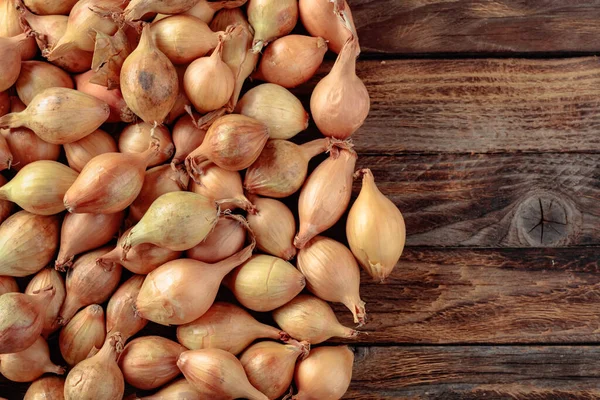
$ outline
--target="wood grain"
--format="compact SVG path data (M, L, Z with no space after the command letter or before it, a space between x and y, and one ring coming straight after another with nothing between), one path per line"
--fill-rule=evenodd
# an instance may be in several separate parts
M351 7L363 51L390 54L439 53L533 53L564 52L596 52L600 50L600 42L596 39L600 33L600 3L595 0L562 1L557 0L396 0L347 0Z
M371 111L364 125L353 136L357 151L364 154L506 152L600 152L600 60L596 57L555 60L495 59L362 61L357 64L357 75L363 79L371 98ZM322 66L319 74L307 85L295 90L304 101L308 109L312 88L331 67L331 62ZM317 132L313 124L311 132Z
M378 187L402 210L407 226L407 245L412 246L526 247L559 247L600 244L600 154L492 154L462 155L456 154L420 156L416 155L359 157L357 167L372 168ZM355 192L360 191L360 182L355 182Z
M389 347L357 348L351 387L344 398L358 400L403 399L453 400L506 399L524 400L563 399L591 400L600 398L600 369L598 363L600 347L588 346L516 347L512 346L434 347L408 347Z

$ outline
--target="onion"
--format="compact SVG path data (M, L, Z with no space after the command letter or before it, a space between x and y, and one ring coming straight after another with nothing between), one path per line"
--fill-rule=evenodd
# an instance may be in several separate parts
M299 362L295 373L294 380L299 392L291 398L298 400L327 399L341 399L347 390L351 381L354 356L353 352L346 346L337 346L335 347L321 347L311 350L309 356L305 359Z
M380 192L375 183L372 172L367 168L359 171L363 175L362 188L358 197L350 210L346 226L346 231L350 249L365 271L376 280L382 282L389 276L400 257L404 248L406 233L404 220L398 208L386 197Z
M121 67L120 78L121 90L128 107L145 122L153 124L161 124L176 102L179 91L179 86L177 73L172 63L156 46L150 30L150 24L143 27L141 39L137 47L127 58ZM131 1L130 6L135 3Z
M30 10L36 14L41 15L55 15L59 14L68 15L73 7L77 2L77 0L23 0L25 5Z
M294 88L306 82L313 77L322 63L324 56L328 49L326 41L321 37L314 37L299 35L289 35L276 40L265 50L256 72L253 76L254 78L280 85L286 88Z
M74 77L78 91L88 94L108 104L110 110L110 114L106 122L132 122L136 117L128 107L119 89L115 89L109 90L105 87L91 82L90 79L94 76L95 72L91 70L82 74L76 75Z
M106 153L117 152L118 150L117 146L113 137L107 133L99 129L77 141L63 145L69 166L76 171L80 172L90 160L99 155Z
M280 0L276 1L268 0L249 0L247 8L248 20L255 31L252 49L254 53L260 52L264 46L275 39L289 34L294 28L298 20L298 2L295 0Z
M280 340L286 340L290 337L285 333L271 326L263 324L254 319L250 314L241 308L232 304L223 302L215 302L203 316L187 324L177 327L177 337L179 342L191 350L198 349L215 348L224 350L236 355L242 351L255 340L261 338Z
M328 43L331 50L337 54L340 52L344 44L352 34L335 14L333 1L311 0L299 0L299 12L302 23L311 36L324 38ZM346 1L344 1L344 15L351 27L352 31L356 31L350 9ZM336 0L336 3L341 2Z
M207 23L195 17L187 15L175 15L161 20L152 24L152 32L157 47L175 64L187 64L205 55L216 47L219 41L219 36L224 32L214 32L208 27Z
M255 212L254 206L243 194L242 182L240 174L235 171L230 171L220 168L216 165L211 163L204 170L203 175L197 177L191 185L190 190L195 193L200 194L212 200L220 203L222 209L228 209L241 208L250 212Z
M148 243L174 251L182 251L190 249L202 241L212 230L218 219L219 209L213 202L203 196L188 192L170 192L162 195L153 203L137 225L133 227L122 243L122 260L127 260L127 254L132 247L142 244Z
M317 139L299 146L286 140L272 140L268 141L259 157L248 169L245 176L244 187L248 192L265 196L279 198L290 196L300 188L306 179L309 162L313 157L326 151L330 146L330 142L326 139Z
M65 369L53 363L50 359L50 354L48 345L44 339L38 336L32 345L24 350L17 352L5 354L0 354L0 373L9 380L15 382L31 382L35 380L45 373L52 373L60 375L64 375Z
M317 296L326 301L343 303L352 313L354 317L354 322L363 325L366 319L365 304L361 299L359 294L360 278L360 270L352 253L342 244L332 239L321 236L317 236L310 241L308 245L299 251L297 258L297 267L306 278L308 290Z
M18 10L21 6L19 0L4 0L0 2L0 37L4 37L7 38L17 36L26 31L25 27L21 23L20 16ZM35 41L33 37L29 37L21 46L22 56L23 61L35 57L38 50ZM6 59L2 58L3 63Z
M257 247L264 252L288 261L296 255L296 249L293 245L293 240L296 230L296 226L293 214L286 205L277 200L252 196L251 199L255 205L258 212L254 215L248 215L248 223L251 229L255 234L257 242Z
M203 349L183 352L178 359L177 364L189 383L193 385L200 394L202 398L221 398L225 399L244 398L250 400L267 400L268 398L251 385L247 378L243 368L238 359L230 353L219 349Z
M63 220L60 237L60 249L55 264L56 269L64 270L72 266L74 257L79 254L95 249L108 243L118 232L124 217L124 212L119 212L112 214L67 214Z
M186 114L179 118L172 130L172 139L175 146L175 154L172 161L172 166L182 163L189 154L202 144L203 141L206 134L206 130L197 127L191 115Z
M19 76L21 69L22 52L27 41L31 39L29 33L20 33L19 35L11 37L4 37L0 36L0 58L2 61L3 72L0 76L0 91L5 91L15 84Z
M187 66L175 66L178 77L178 93L175 102L164 121L165 124L170 124L176 120L179 116L186 114L186 108L189 107L191 108L191 103L186 94L184 88L183 83L183 79Z
M55 216L40 216L24 211L20 211L7 218L0 226L0 275L22 277L36 273L50 262L58 248L59 234L59 218Z
M64 378L55 376L46 376L38 379L31 384L24 396L23 400L64 400Z
M11 100L10 101L9 91L3 91L5 92L0 92L0 116L2 116L10 112Z
M242 249L244 245L246 237L246 230L245 221L242 221L233 216L226 215L219 218L217 223L206 239L186 252L186 257L207 263L215 263L223 260L234 254Z
M32 162L19 171L15 177L9 182L0 188L0 199L7 200L14 202L27 211L40 215L52 215L64 211L64 206L61 199L77 177L77 173L63 164L53 161L48 161L44 160Z
M129 211L129 220L136 222L140 220L154 201L163 194L178 191L182 191L186 190L189 182L189 176L183 168L174 169L167 165L161 165L148 170L145 174L144 183L140 192L137 198L131 205Z
M186 157L186 168L192 177L196 175L202 175L203 165L210 160L221 168L231 171L239 171L248 167L257 159L266 143L269 136L268 128L262 123L252 118L236 114L221 116L209 128L202 144Z
M120 332L124 343L132 336L145 327L148 321L140 316L135 309L135 303L145 277L141 275L134 275L121 285L111 297L106 308L106 330L108 335L115 332Z
M93 304L100 304L107 300L117 287L121 276L122 267L118 264L112 264L110 269L96 265L96 259L104 254L108 251L108 247L103 247L85 254L79 257L68 271L66 278L66 284L67 294L64 302L61 308L58 322L63 325L67 324L70 320L80 308Z
M202 316L213 304L222 280L230 271L245 261L251 256L254 245L253 243L227 259L214 264L210 264L190 259L181 259L168 262L148 274L142 286L136 302L136 307L141 316L149 320L163 325L184 324L191 322Z
M0 118L0 128L9 128L26 127L33 130L40 138L49 143L62 144L74 142L90 134L106 121L109 115L109 108L106 103L84 93L69 88L48 88L35 96L25 110L21 112L8 114Z
M53 288L49 287L35 294L7 293L0 296L0 354L9 353L16 353L24 350L31 346L40 337L43 327L46 308L53 297L55 292Z
M352 177L357 157L356 153L350 149L343 149L338 152L334 151L328 159L323 162L314 170L306 181L300 193L298 210L300 223L299 231L294 240L294 245L301 250L309 240L333 226L346 210L350 200L352 189Z
M135 21L143 18L145 15L153 13L158 13L170 15L183 13L188 10L196 4L199 0L131 0L125 9L123 14L125 21Z
M19 288L16 281L13 277L5 276L0 276L0 296L6 293L19 292Z
M233 271L224 281L225 285L232 291L236 298L243 306L252 310L264 312L273 310L288 302L304 289L306 283L304 276L288 262L276 257L265 255L256 255Z
M282 344L270 341L265 341L254 344L245 350L240 357L240 361L247 375L249 382L256 388L263 393L270 399L278 399L286 393L290 387L293 379L296 362L299 358L304 358L309 355L310 345L307 343L301 343L294 340L286 344Z
M11 152L8 144L5 137L0 135L0 171L6 169L10 169L13 161L13 156Z
M52 268L44 268L35 275L28 284L24 292L31 295L39 292L50 286L55 290L55 295L49 302L46 308L43 325L42 334L45 338L58 329L59 327L56 321L61 307L66 296L66 292L64 280L59 272Z
M181 251L174 251L146 243L133 246L128 251L126 260L122 260L123 254L123 250L122 246L132 228L130 228L122 234L115 248L111 251L98 258L96 262L107 268L113 263L118 263L130 271L137 274L147 274L161 265L169 261L179 258L181 255Z
M116 362L116 360L123 347L123 343L119 333L115 333L109 336L98 353L87 359L82 361L78 364L68 373L65 384L64 393L66 400L116 400L123 398L124 388L124 383L123 376Z
M93 58L91 67L92 71L88 82L99 85L104 86L110 91L120 88L120 73L123 63L132 51L132 46L126 32L120 27L113 36L97 31ZM122 101L122 96L120 91L118 93Z
M138 400L204 400L200 393L184 378L182 378L167 385L153 395L143 397Z
M174 146L168 129L163 126L157 126L156 128L151 124L144 122L138 122L138 123L127 125L120 134L118 144L120 153L142 153L148 149L152 141L156 141L158 145L158 149L154 153L153 157L148 164L149 167L160 165L172 157L174 152Z
M121 211L128 207L138 195L142 187L146 168L157 152L157 147L153 145L143 153L106 153L96 156L87 163L73 184L64 196L64 206L70 213L100 213L109 214Z
M188 349L175 342L159 336L146 336L137 338L132 341L128 344L120 355L118 363L123 373L124 378L127 383L139 389L146 390L157 388L168 382L180 374L180 371L177 366L177 361L181 353Z
M213 31L224 31L231 25L235 25L239 27L232 30L223 45L222 58L225 63L229 66L233 73L235 81L233 93L230 100L227 105L227 110L231 111L235 108L244 83L254 70L258 62L259 54L252 52L253 31L249 24L243 11L239 8L234 8L230 9L225 9L219 12L212 21L210 26ZM210 3L211 5L221 3L233 4L236 1Z
M197 111L203 114L219 109L227 104L231 97L235 86L235 78L232 71L229 67L222 59L223 43L223 39L220 38L216 47L211 56L198 58L190 64L186 70L183 81L186 94L194 106Z
M11 202L6 200L0 200L0 224L6 220L11 214L13 207L14 203ZM5 184L7 183L7 179L0 175L0 188Z
M183 14L193 16L203 21L208 24L212 21L215 14L218 10L238 9L245 4L247 0L220 0L215 1L211 0L199 0L194 6L184 12ZM154 20L155 22L167 17L168 15L158 14Z
M104 312L101 306L96 304L92 304L78 312L68 324L60 330L59 341L59 345L60 351L64 359L71 367L86 359L92 348L101 348L105 338L105 331Z
M299 340L307 341L313 345L321 343L328 340L333 337L349 338L354 338L358 336L360 332L344 326L340 324L330 306L324 301L316 297L304 294L300 294L288 303L272 312L275 322L293 337Z
M24 104L29 104L34 97L45 89L53 87L61 87L73 89L73 81L69 75L58 67L46 62L38 61L25 61L21 63L21 69L19 77L15 83L15 87L19 97Z

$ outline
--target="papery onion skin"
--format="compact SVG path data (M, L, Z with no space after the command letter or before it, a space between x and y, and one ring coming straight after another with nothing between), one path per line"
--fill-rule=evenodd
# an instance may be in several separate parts
M157 126L156 128L151 124L144 122L140 122L128 125L123 130L119 136L118 146L121 153L142 153L147 150L154 140L158 144L158 148L153 157L148 163L148 167L153 167L162 164L172 157L174 152L174 147L170 133L167 127L163 126Z
M9 293L14 293L14 292L18 293L19 289L18 285L16 281L13 277L5 276L0 276L0 297L2 294Z
M60 225L60 220L58 216L39 216L23 210L12 215L0 225L0 275L22 277L36 273L49 263L58 249Z
M296 230L296 226L293 214L286 205L277 200L252 196L251 199L257 210L256 214L249 214L247 217L250 228L255 234L257 242L257 247L265 253L287 260L292 259L296 254L296 249L293 244L293 240Z
M238 306L224 302L215 302L203 316L189 323L177 327L177 338L180 343L190 349L218 348L237 355L255 340L261 338L279 340L286 340L290 337L284 332L271 326L263 324L254 319L248 312Z
M119 106L111 110L111 118L119 117L118 111L123 108L121 102L125 103L120 90L116 91L120 86L120 73L123 63L132 51L132 48L136 47L139 41L139 36L133 27L127 26L118 29L112 36L101 32L96 33L94 53L92 61L92 71L89 72L89 78L86 80L93 84L105 87L108 91L113 93L115 101ZM133 114L129 108L125 107L127 111L127 120L123 119L125 123L133 121Z
M65 378L54 376L45 376L34 381L29 387L23 399L24 400L64 400L64 386Z
M310 0L299 0L299 11L300 17L304 26L311 36L324 38L328 43L329 47L334 53L338 54L346 41L352 34L344 25L334 13L334 5L332 1ZM346 1L344 1L344 11L353 30L356 31L350 9Z
M256 53L261 51L268 43L279 37L289 34L294 28L298 20L298 2L295 0L280 0L276 1L266 0L249 0L247 8L248 20L255 31L252 50Z
M180 356L177 365L183 373L186 378L204 398L222 398L224 399L245 398L249 400L268 400L268 397L261 393L250 384L246 376L244 369L238 359L230 353L219 349L203 349L183 352Z
M45 373L52 373L60 375L64 374L65 369L52 363L50 359L50 353L48 345L44 338L38 337L33 344L20 352L0 354L0 373L9 380L15 382L31 382L35 380Z
M288 35L276 40L266 48L256 71L253 77L257 79L262 80L283 86L285 88L294 88L306 82L313 77L321 65L324 57L328 49L326 41L320 37L312 37L300 35Z
M118 152L117 144L112 136L102 130L98 129L85 137L77 141L63 145L69 166L75 171L80 172L91 159L101 154L114 152Z
M346 227L346 231L350 249L363 268L376 281L383 282L391 273L400 258L403 251L406 237L406 230L404 220L401 213L395 205L378 190L372 173L368 168L360 171L363 177L362 182L362 188L357 199L349 211Z
M29 104L34 97L45 89L53 87L61 87L74 89L73 81L68 73L56 66L47 62L37 61L24 61L21 65L21 72L15 84L16 91L19 97L24 104Z
M106 310L106 327L107 335L116 332L120 332L124 343L132 336L141 330L146 326L148 321L140 316L135 309L135 303L145 277L142 275L134 275L121 285L110 298Z
M205 398L184 378L182 378L164 386L159 391L152 395L140 398L139 400L204 400Z
M171 163L174 166L184 162L185 158L193 151L201 145L206 134L206 130L197 127L191 115L185 114L178 119L172 131L172 139L175 146L175 154Z
M49 302L46 308L42 332L42 336L46 338L52 333L56 331L59 327L56 321L58 314L66 296L66 290L64 280L61 274L53 268L49 267L43 269L36 274L28 284L24 292L26 294L34 294L50 286L54 289L55 293L54 297Z
M78 0L23 0L25 5L30 10L34 13L38 15L68 15L71 10Z
M91 70L81 74L75 75L74 78L76 84L77 90L92 96L107 103L110 109L110 113L106 123L121 122L130 122L135 119L135 115L128 107L119 88L115 88L110 90L103 86L91 82L91 78L93 78L95 71Z
M200 243L186 252L186 257L207 263L215 263L223 260L239 251L243 248L246 238L246 229L243 223L237 220L224 216L219 219L211 233Z
M59 346L62 356L69 365L73 366L86 359L88 355L93 348L101 348L104 342L106 329L105 331L104 311L101 306L97 304L92 304L78 312L68 324L61 329L59 337Z
M291 398L295 400L334 400L341 399L347 390L351 382L354 357L353 352L346 346L326 347L313 348L308 357L300 362L296 368L294 380L299 392Z
M244 196L243 192L241 176L238 172L225 170L211 163L204 170L202 175L194 179L195 181L190 184L190 191L204 196L214 201L218 201L222 210L229 210L237 208L241 208L251 213L255 212L254 205ZM223 200L232 200L225 202L220 202Z
M158 0L131 0L127 6L123 14L125 21L135 21L141 19L147 14L154 13L158 13L170 15L173 14L179 14L188 10L196 4L199 0L172 0L168 1Z

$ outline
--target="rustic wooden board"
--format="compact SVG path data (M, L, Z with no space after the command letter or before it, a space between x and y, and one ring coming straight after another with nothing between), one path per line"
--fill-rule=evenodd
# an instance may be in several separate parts
M388 156L359 156L358 167L368 167L373 170L379 189L397 205L404 215L408 233L407 244L411 246L529 247L557 247L600 244L600 154L563 154L550 153L546 154L410 155L396 157ZM355 182L355 191L359 190L361 182Z
M589 346L554 346L536 347L509 346L493 347L483 346L461 347L408 347L387 347L357 348L352 384L345 398L357 400L402 399L476 400L483 399L514 399L519 400L556 399L591 400L600 398L600 370L598 362L600 348Z
M600 33L600 3L596 0L563 1L559 0L415 0L347 0L351 7L363 50L369 52L392 54L437 53L529 53L568 52L596 52L600 50L600 42L596 39Z

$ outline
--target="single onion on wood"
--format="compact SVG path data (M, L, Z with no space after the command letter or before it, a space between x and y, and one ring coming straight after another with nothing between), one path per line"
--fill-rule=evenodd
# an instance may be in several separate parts
M300 362L296 368L294 379L298 392L292 399L297 400L322 399L341 399L347 390L351 382L354 357L353 352L346 346L337 346L335 347L321 347L311 350L309 356Z

